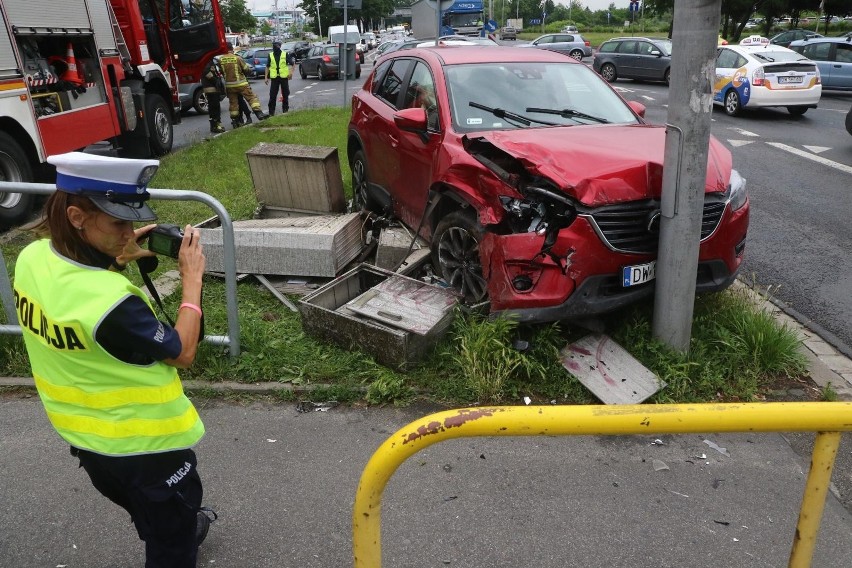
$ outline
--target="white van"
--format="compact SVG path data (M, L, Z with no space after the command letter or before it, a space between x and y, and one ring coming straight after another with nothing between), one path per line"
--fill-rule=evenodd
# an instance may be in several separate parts
M342 43L353 44L360 44L360 34L356 25L348 25L330 26L328 29L328 42L332 44L338 44Z

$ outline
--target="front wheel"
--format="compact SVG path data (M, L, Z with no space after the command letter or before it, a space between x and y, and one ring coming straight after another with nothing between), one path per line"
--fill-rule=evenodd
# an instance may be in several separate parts
M792 115L799 116L804 115L807 111L809 107L803 106L789 106L785 108L787 108L788 112Z
M308 76L303 67L300 63L299 66L299 72L302 79L307 79Z
M34 180L31 165L24 152L13 138L6 133L0 131L0 181L9 182L20 182L29 183ZM35 198L34 194L27 194L7 192L0 192L0 228L5 229L25 221L30 214Z
M666 69L663 79L665 83L667 86L670 85L670 69Z
M608 82L614 82L617 78L617 74L615 66L611 64L607 63L602 66L600 73L603 78Z
M580 50L574 50L569 53L570 57L574 58L575 60L580 61L583 59L583 52Z
M152 157L160 157L170 152L173 144L173 128L170 110L161 96L156 94L151 94L146 97L146 119L148 127L150 151Z
M352 173L352 185L353 191L352 212L363 210L370 211L377 211L378 209L370 198L369 185L369 171L365 155L363 150L360 149L355 152L350 163L350 169Z
M724 100L724 108L727 115L731 116L735 116L739 114L741 109L741 106L738 94L734 89L730 89L726 94Z
M449 285L463 296L465 304L475 304L485 300L488 296L487 283L483 276L481 260L479 254L479 246L484 230L473 215L463 211L455 211L443 218L437 225L431 245L431 251L433 266Z

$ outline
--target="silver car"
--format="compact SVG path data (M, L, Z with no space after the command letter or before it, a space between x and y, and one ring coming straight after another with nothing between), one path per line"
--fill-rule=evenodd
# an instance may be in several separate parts
M547 34L539 37L527 44L523 44L518 47L527 47L545 49L558 52L563 53L579 61L586 57L592 57L592 50L590 42L584 39L583 36L577 33L571 34L555 33L557 34Z

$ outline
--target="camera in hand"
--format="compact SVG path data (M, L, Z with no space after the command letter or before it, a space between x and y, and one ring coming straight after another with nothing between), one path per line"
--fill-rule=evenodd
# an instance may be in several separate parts
M179 253L184 233L177 225L165 224L159 224L148 233L148 249L156 254L177 258Z

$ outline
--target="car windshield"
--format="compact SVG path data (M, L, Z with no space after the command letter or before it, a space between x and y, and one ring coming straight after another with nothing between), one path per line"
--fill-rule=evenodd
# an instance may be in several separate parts
M494 63L454 65L445 67L454 130L461 132L523 128L542 126L611 123L629 124L638 122L631 110L615 92L587 66L567 63L540 63L536 62Z
M669 40L655 40L656 44L663 49L664 54L668 55L672 55L672 42Z
M792 50L788 51L786 50L782 51L766 51L756 52L751 54L757 59L763 62L778 62L797 61L807 59L800 54Z

